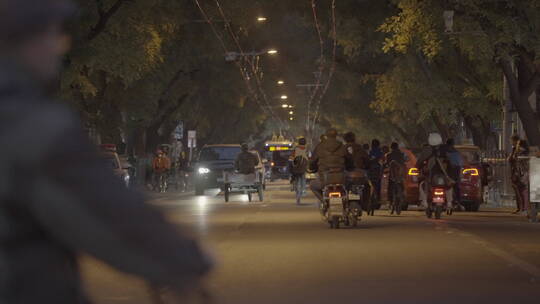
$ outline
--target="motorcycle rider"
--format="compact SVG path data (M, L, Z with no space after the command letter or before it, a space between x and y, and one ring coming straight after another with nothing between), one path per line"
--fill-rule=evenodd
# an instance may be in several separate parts
M319 199L320 203L325 208L320 210L326 214L326 206L324 205L323 190L324 186L331 183L344 184L345 180L344 174L347 154L347 151L343 143L337 140L337 130L332 128L327 131L325 140L320 143L315 150L311 160L315 167L317 167L319 174L317 179L313 180L310 184L311 189L315 196Z
M75 10L69 2L61 0L2 0L0 6L1 15L0 22L0 143L2 150L0 175L0 304L85 304L89 302L82 283L79 258L90 255L118 270L145 280L154 286L165 287L177 292L184 298L196 290L212 264L194 238L167 220L160 210L145 202L143 195L125 187L104 164L75 114L46 94L48 85L58 86L57 77L69 40L61 29L64 22Z
M356 138L355 133L351 132L347 132L349 133L344 134L343 138L345 141L345 148L347 152L348 156L347 169L348 171L359 170L365 170L368 168L369 158L368 154L360 144L356 143Z
M372 186L367 177L367 171L369 164L369 156L366 150L360 144L356 143L356 135L352 132L347 132L343 137L346 143L345 146L347 153L346 161L347 179L347 189L350 190L353 182L357 183L360 182L366 186L362 195L363 201L367 202L369 200Z
M441 136L437 133L430 133L428 140L429 145L426 145L420 154L418 158L416 166L422 174L423 181L421 181L419 189L420 193L420 197L423 207L428 207L428 192L431 187L433 177L438 176L443 176L444 179L447 186L451 186L455 182L447 175L448 160ZM446 191L448 205L452 209L452 199L453 195L452 191Z
M247 175L250 174L254 174L256 170L256 166L258 165L258 158L253 153L249 152L249 147L247 143L243 143L241 146L241 153L239 153L235 161L235 169L241 174Z

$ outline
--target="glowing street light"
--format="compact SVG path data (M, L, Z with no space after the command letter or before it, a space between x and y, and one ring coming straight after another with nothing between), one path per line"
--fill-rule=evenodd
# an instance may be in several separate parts
M283 100L287 100L288 98L288 96L286 95L282 95L280 98Z
M293 121L295 119L292 117L290 117L290 120Z
M288 108L293 108L293 106L291 105L289 105Z
M267 51L267 54L274 55L278 53L279 52L275 49L271 49Z
M290 106L288 104L284 104L283 103L282 108L287 108Z
M294 111L290 111L289 114L292 115L294 114Z
M267 18L262 16L259 16L257 19L258 22L263 22L267 21Z
M277 83L279 85L283 85L284 83L284 81L282 80L278 80Z

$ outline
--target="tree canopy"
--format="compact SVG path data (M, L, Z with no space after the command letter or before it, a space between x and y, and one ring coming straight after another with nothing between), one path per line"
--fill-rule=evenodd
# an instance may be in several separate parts
M483 147L493 147L498 143L493 126L499 124L503 107L503 74L508 80L511 96L531 143L540 145L540 117L527 99L540 85L540 1L498 1L476 0L447 1L407 0L394 1L334 0L272 1L222 0L202 1L192 0L78 0L80 15L67 26L73 37L73 50L67 55L60 83L60 94L78 110L87 127L98 131L103 141L126 142L133 151L152 151L158 144L168 142L172 131L181 120L187 129L196 129L202 143L233 143L248 140L255 142L281 132L291 137L306 134L313 137L329 126L335 126L341 131L355 131L360 140L367 141L374 137L400 141L411 146L422 145L430 131L438 131L445 137L472 137L475 143ZM444 11L452 11L454 24L451 32L445 27ZM279 52L274 56L264 53L274 48ZM267 18L265 22L256 21L261 16ZM288 95L288 100L281 100L280 95ZM292 108L282 108L284 102Z

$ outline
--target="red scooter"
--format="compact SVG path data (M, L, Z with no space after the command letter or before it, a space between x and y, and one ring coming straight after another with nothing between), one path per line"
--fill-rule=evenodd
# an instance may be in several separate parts
M450 206L451 202L448 201L452 198L449 192L453 190L447 186L445 179L443 175L437 175L432 177L432 182L428 194L428 206L426 209L426 214L428 218L432 218L434 213L436 219L441 219L442 212L446 211L448 215L452 215L452 207Z

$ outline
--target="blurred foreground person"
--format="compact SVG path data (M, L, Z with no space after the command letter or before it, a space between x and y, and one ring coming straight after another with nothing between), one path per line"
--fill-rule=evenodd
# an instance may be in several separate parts
M61 30L62 23L74 10L68 2L51 0L0 0L0 7L0 159L0 304L66 304L89 303L81 287L77 258L82 253L91 255L120 270L141 277L154 286L163 287L181 294L195 290L200 280L210 269L210 261L203 253L195 240L178 232L177 228L167 222L162 214L144 202L141 196L126 189L99 157L94 148L86 139L80 124L69 111L47 99L41 92L47 83L56 77L68 40Z

